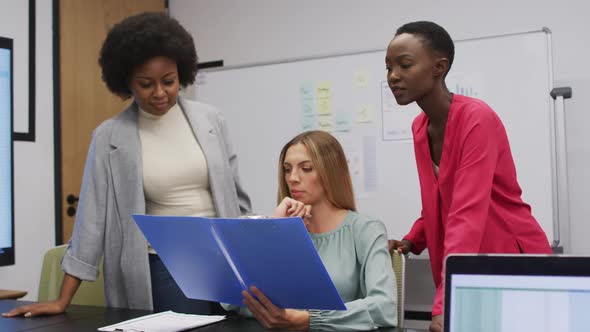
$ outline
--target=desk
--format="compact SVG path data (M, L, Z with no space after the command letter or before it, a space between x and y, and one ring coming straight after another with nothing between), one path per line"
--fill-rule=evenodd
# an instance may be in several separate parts
M122 321L152 313L148 311L85 306L75 305L71 305L68 309L66 313L53 316L46 316L31 318L18 317L14 318L10 318L0 317L0 331L33 331L56 332L74 332L95 331L100 327L117 323ZM265 331L256 320L233 317L222 322L194 329L189 331L208 332L219 332L223 331L232 332L256 332ZM11 300L2 300L0 303L0 312L6 312L17 306L29 304L32 302ZM394 328L380 329L377 332L401 332L401 330Z

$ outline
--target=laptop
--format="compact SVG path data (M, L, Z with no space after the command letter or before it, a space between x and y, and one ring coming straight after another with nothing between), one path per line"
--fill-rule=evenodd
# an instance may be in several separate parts
M446 260L445 275L444 332L498 331L588 331L588 320L590 316L590 257L543 255L450 255Z

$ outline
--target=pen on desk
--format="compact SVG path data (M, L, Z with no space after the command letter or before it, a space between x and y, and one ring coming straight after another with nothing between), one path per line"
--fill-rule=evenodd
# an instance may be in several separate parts
M144 332L143 330L129 329L125 329L115 328L115 330L113 331L120 332Z

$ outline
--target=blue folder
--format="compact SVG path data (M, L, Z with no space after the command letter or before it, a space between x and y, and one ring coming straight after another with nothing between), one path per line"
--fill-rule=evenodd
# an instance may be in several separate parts
M239 305L243 305L241 291L256 285L277 307L297 309L347 310L322 262L300 218L245 219L208 218L176 216L151 216L134 214L133 217L146 238L156 251L174 279L187 297L191 298Z

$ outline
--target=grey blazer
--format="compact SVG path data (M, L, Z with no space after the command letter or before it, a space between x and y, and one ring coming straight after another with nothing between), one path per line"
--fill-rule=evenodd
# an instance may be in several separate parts
M131 217L133 213L145 213L145 200L143 188L141 145L138 130L138 106L134 103L118 115L106 121L95 129L87 157L73 233L62 262L62 269L67 273L83 280L92 281L97 279L100 259L104 256L103 270L107 305L111 307L152 310L151 283L146 240ZM209 105L183 99L179 97L178 101L189 122L206 158L213 201L219 217L234 217L251 212L250 199L239 183L237 158L229 141L225 122L220 113Z

